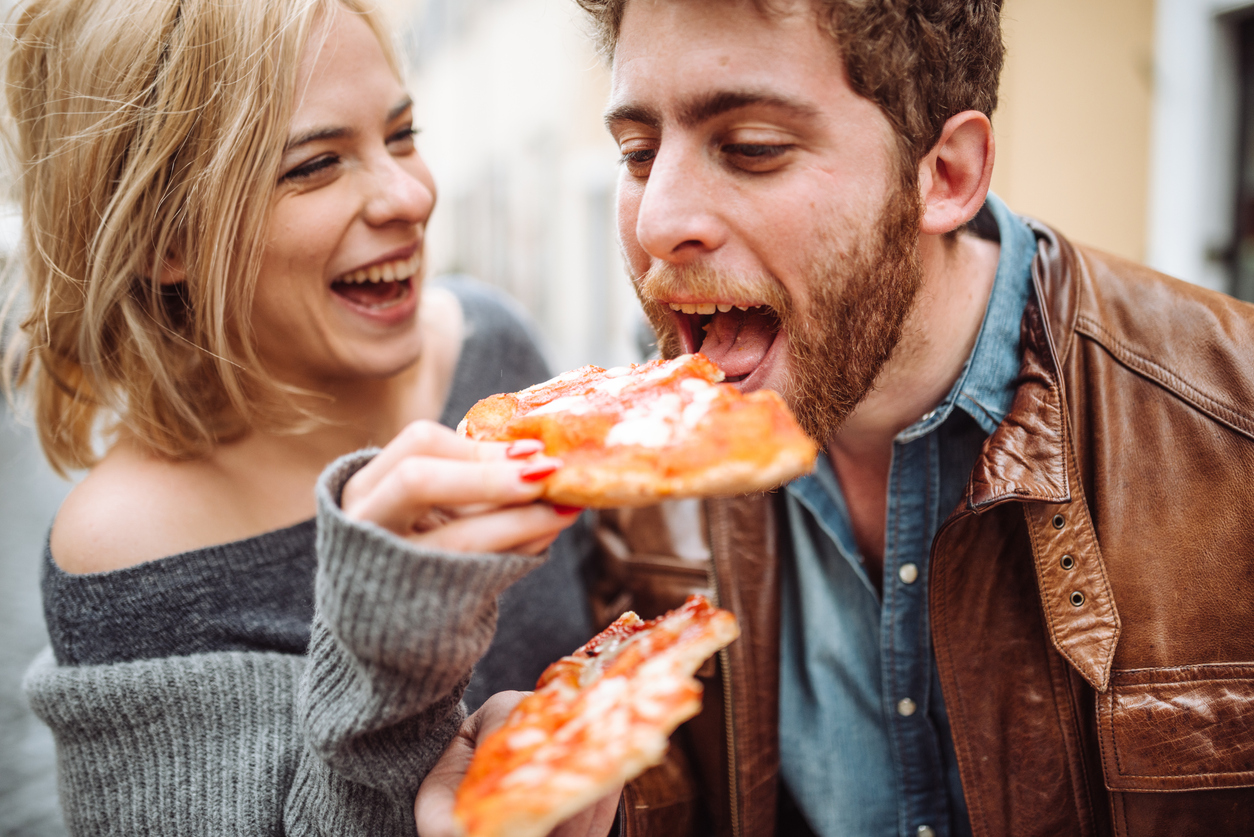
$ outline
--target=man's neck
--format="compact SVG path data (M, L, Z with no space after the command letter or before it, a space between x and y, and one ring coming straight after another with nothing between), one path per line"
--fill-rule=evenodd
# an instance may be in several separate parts
M925 235L919 239L924 278L913 310L904 326L902 339L868 395L829 442L828 453L848 506L855 537L874 584L881 582L889 471L894 437L941 403L954 385L974 347L993 286L1000 252L1000 245L962 233L952 240Z

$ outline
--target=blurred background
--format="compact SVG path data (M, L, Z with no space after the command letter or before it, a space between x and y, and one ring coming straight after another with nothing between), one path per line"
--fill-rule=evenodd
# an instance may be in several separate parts
M1254 3L1211 0L1004 0L1004 29L1008 51L995 127L999 149L993 187L1015 210L1048 221L1073 238L1193 281L1254 301ZM609 75L592 50L573 0L378 0L390 10L409 62L422 152L435 174L441 197L429 230L429 263L434 273L465 272L502 288L519 300L539 325L557 370L591 362L610 366L640 359L639 312L623 271L613 227L617 151L600 123ZM63 835L56 808L52 747L47 731L30 715L19 690L21 672L46 641L38 597L37 568L45 531L68 485L48 473L27 426L0 411L0 835ZM0 209L0 259L10 252L16 218Z

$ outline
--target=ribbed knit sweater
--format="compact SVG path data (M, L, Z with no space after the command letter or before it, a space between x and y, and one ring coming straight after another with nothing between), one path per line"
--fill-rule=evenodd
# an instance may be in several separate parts
M76 835L414 835L412 807L417 788L465 717L461 697L475 664L489 648L498 614L498 595L545 560L541 557L447 553L420 549L378 527L348 519L338 505L343 485L374 453L366 450L329 465L317 484L317 519L283 530L98 576L67 576L46 557L45 600L54 645L29 670L24 686L33 709L52 729L57 743L60 796L69 832ZM475 675L484 696L503 687L526 686L536 668L556 656L548 642L573 649L588 618L579 608L578 570L559 557L500 599L510 634L493 663ZM479 287L456 288L469 328L450 403L454 416L488 392L521 387L518 363L539 358L515 319ZM568 612L566 634L552 632L554 607ZM519 654L519 636L533 640Z

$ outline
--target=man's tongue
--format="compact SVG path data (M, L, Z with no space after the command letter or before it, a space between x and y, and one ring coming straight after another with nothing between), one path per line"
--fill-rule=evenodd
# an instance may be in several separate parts
M711 322L705 327L706 335L699 348L700 352L721 368L727 378L738 378L752 373L761 363L771 346L779 326L774 317L759 308L742 311L735 309L728 312L715 314Z

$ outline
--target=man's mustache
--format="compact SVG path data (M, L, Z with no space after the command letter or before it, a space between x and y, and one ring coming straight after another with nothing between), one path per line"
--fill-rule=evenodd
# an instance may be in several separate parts
M767 305L783 319L793 310L792 300L786 289L774 278L766 274L747 275L718 270L700 263L680 265L667 262L658 262L642 275L632 280L637 293L645 305L684 298L714 301L740 302Z

